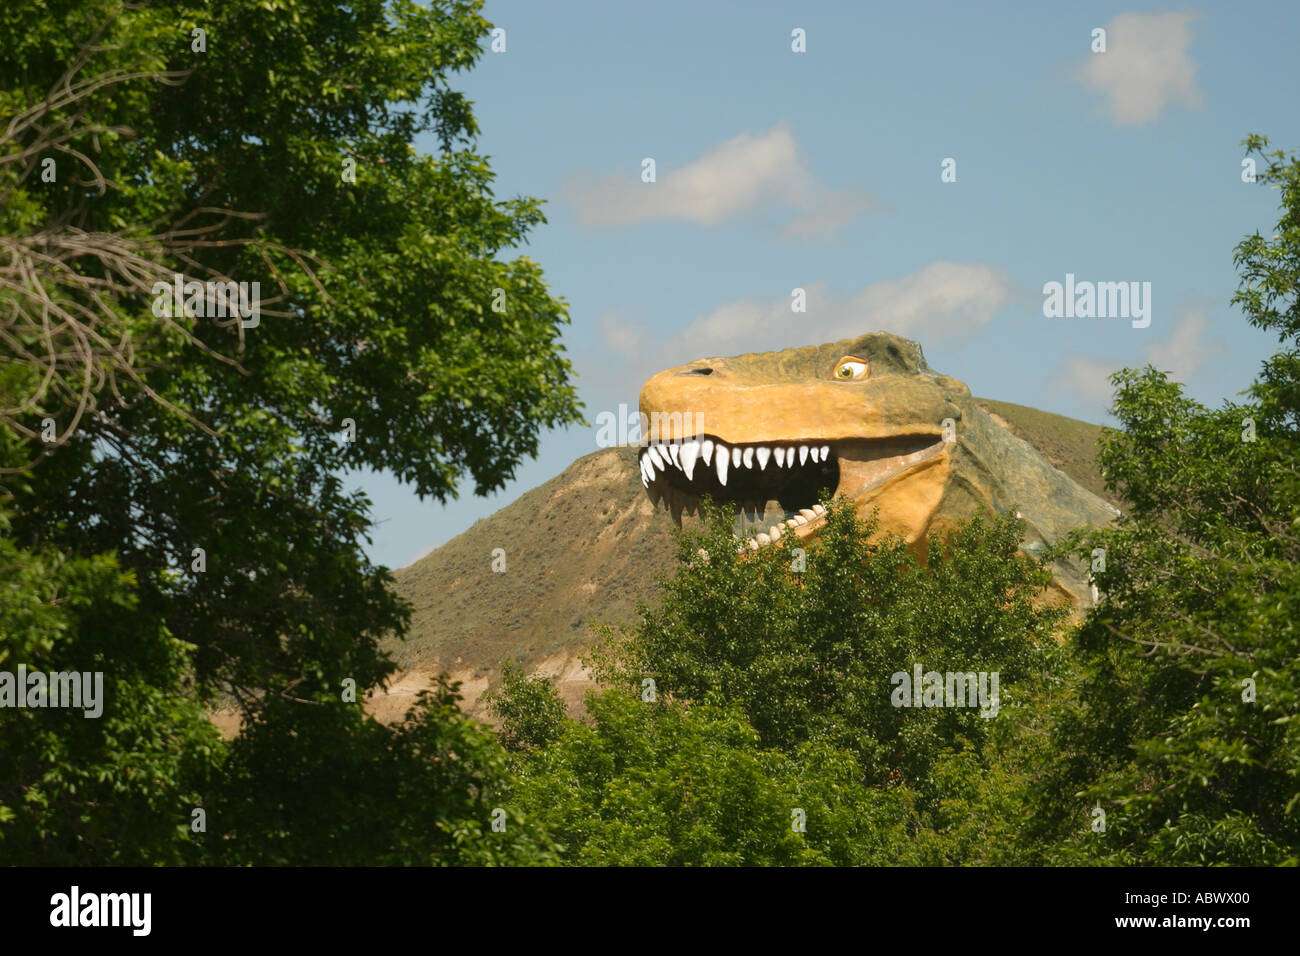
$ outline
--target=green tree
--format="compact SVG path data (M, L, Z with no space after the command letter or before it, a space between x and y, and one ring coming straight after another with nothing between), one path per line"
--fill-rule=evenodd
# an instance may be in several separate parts
M409 612L362 550L371 523L365 496L346 490L337 476L342 469L383 469L442 501L469 480L479 494L501 487L536 449L541 430L581 420L558 335L568 317L531 260L510 253L543 220L537 200L494 198L489 164L472 147L477 128L467 100L449 87L449 76L474 64L489 26L470 0L363 0L343 6L294 0L168 0L141 6L117 0L55 0L13 8L0 23L0 380L0 470L14 549L34 562L85 561L120 574L86 612L66 617L56 650L59 661L112 660L124 680L134 655L184 647L178 668L146 675L167 691L183 683L200 703L220 692L235 696L258 733L234 742L235 760L275 763L267 732L292 749L291 719L259 721L259 712L288 698L328 705L345 677L372 688L393 670L377 642L406 626ZM158 315L152 288L177 273L193 279L260 283L265 293L256 326L217 316ZM114 744L124 751L158 736L211 743L182 713L160 729L114 694L105 720L130 719ZM45 824L71 847L88 845L77 834L109 830L115 810L92 803ZM324 752L375 742L356 722L340 721L313 738ZM32 794L29 753L5 793ZM238 832L255 843L261 817L253 815ZM9 661L28 652L5 636ZM159 826L189 810L178 805L159 817ZM167 785L187 794L196 786L177 777ZM41 844L31 843L29 861L43 860Z
M587 696L589 725L567 720L562 734L548 745L520 752L512 759L517 779L511 800L522 816L555 836L565 863L631 866L882 865L916 861L922 853L911 839L915 821L911 809L912 795L902 787L880 790L863 787L861 771L851 753L820 743L808 743L790 755L760 745L757 733L739 709L658 699L653 702L620 687ZM515 733L506 719L504 733ZM504 694L521 690L518 683Z
M1244 143L1266 166L1259 179L1281 191L1281 215L1272 240L1255 233L1235 247L1241 285L1233 298L1255 326L1277 332L1282 346L1247 393L1249 400L1211 410L1185 397L1180 386L1152 367L1116 373L1114 410L1122 428L1105 432L1100 459L1110 486L1132 504L1116 528L1087 535L1081 550L1105 549L1106 567L1096 578L1104 598L1072 642L1082 673L1077 692L1064 698L1052 732L1058 759L1036 789L1036 839L1058 840L1055 860L1102 859L1114 863L1257 865L1300 862L1300 635L1295 622L1300 618L1300 368L1300 164L1293 155L1266 152L1267 140L1253 136ZM1088 827L1089 807L1107 811L1104 833Z
M508 799L510 782L505 754L490 731L460 713L458 688L443 681L423 694L401 723L388 727L365 714L357 704L337 701L309 706L281 698L269 700L243 732L224 771L224 782L209 814L210 834L207 850L215 862L238 865L463 865L543 864L554 860L554 847L536 821L527 820Z
M563 732L566 715L566 706L556 692L550 679L540 675L526 676L521 667L513 661L508 661L503 665L500 686L484 695L484 702L501 722L500 739L507 750L514 751L547 745Z
M590 663L611 689L588 697L588 720L535 736L529 729L554 690L547 681L511 680L494 702L505 741L536 738L511 757L518 779L512 801L555 836L568 863L651 865L867 865L1018 862L1025 780L1043 761L1041 698L1056 691L1066 675L1056 637L1065 612L1035 605L1048 578L1036 561L1017 552L1021 525L1012 517L971 521L945 542L935 538L922 562L900 540L876 536L874 521L861 521L847 502L831 502L827 526L798 563L791 542L738 553L729 512L705 506L705 527L678 533L678 571L663 584L661 604L642 607L635 626L607 634ZM977 707L894 707L895 673L912 674L914 662L925 670L1000 671L998 717L982 717ZM793 829L796 810L806 830Z
M187 647L161 627L141 628L131 622L137 599L131 577L109 556L74 557L51 549L23 550L8 536L8 516L0 508L0 670L15 674L19 664L41 674L75 671L99 672L104 680L95 703L103 710L99 717L86 717L90 702L83 700L83 708L16 708L10 699L0 713L0 863L137 865L194 861L197 857L189 835L192 809L203 805L202 786L213 775L224 748L193 689Z
M679 572L665 583L661 608L644 610L631 639L613 640L604 665L614 677L633 683L651 675L663 692L688 700L741 707L765 746L789 752L808 740L823 740L856 754L868 781L879 786L901 779L928 800L938 797L929 787L931 765L942 750L964 739L978 747L994 722L977 708L895 706L895 675L915 672L998 673L1001 708L1018 704L1020 682L1034 683L1058 664L1055 638L1066 612L1038 600L1050 576L1031 558L1017 552L1023 527L1013 516L971 520L945 541L933 535L922 563L898 537L877 537L875 519L861 520L849 502L830 502L826 527L807 552L804 571L787 545L737 553L728 514L715 511L706 532L679 537Z

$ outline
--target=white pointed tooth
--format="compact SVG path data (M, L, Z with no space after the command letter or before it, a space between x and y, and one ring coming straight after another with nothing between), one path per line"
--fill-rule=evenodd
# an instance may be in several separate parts
M680 450L680 461L681 467L688 480L693 479L693 473L697 457L700 451L700 446L698 442L694 440L682 443Z
M813 462L816 463L820 461L820 449L815 446L810 448L810 457Z
M782 447L777 447L774 452L776 463L779 467L785 467L786 450Z
M701 452L705 467L711 464L711 458L714 448L714 444L711 440L705 439L701 446Z
M824 445L820 447L821 459L824 462L828 460L829 452L830 450L828 445Z
M641 478L643 485L648 488L650 481L650 475L648 472L645 458L642 458L639 463Z
M755 536L755 540L761 545L768 545L773 541L767 533L760 532Z
M731 460L732 467L741 467L742 451L738 448L733 448L731 452L732 458L732 462Z
M808 523L808 519L801 514L799 515L795 515L791 520L795 525L802 526Z
M764 446L759 446L756 450L756 455L760 471L765 469L771 455L771 450Z
M747 468L752 468L753 464L754 450L751 446L744 450L743 457L743 465Z
M807 521L811 521L817 518L816 512L810 509L800 509L800 513Z
M679 446L676 444L671 444L667 446L673 464L680 467L679 454Z
M809 450L808 446L804 445L799 447L799 462L801 466L806 463L809 454Z
M652 444L648 446L648 455L658 469L663 470L665 467L665 460L661 453L655 445Z
M782 537L782 530L779 525L775 525L770 528L768 533L771 540L776 541Z
M717 445L717 453L715 461L716 471L720 484L725 487L727 479L727 475L730 459L727 448L721 445Z
M820 504L814 504L813 507L813 511L819 516L824 516L827 512L826 508Z

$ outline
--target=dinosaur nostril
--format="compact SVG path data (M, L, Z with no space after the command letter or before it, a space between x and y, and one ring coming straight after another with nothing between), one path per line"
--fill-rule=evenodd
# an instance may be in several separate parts
M683 375L709 375L713 374L714 370L712 367L698 367L679 373Z

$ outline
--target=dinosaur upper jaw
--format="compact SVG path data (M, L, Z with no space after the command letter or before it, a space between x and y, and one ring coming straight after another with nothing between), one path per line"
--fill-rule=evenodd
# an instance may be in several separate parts
M694 513L703 495L730 504L756 522L757 534L748 541L754 549L793 532L802 539L815 533L824 522L824 511L817 502L824 491L863 503L886 486L893 485L947 452L941 433L914 432L883 437L741 443L732 443L713 435L645 446L639 454L642 480L653 502L664 502L678 522L683 512Z

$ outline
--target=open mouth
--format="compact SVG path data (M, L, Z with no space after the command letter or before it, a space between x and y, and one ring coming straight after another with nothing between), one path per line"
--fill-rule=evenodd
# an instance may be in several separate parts
M642 448L639 457L642 481L654 503L663 502L679 522L682 513L696 513L703 496L732 505L741 519L740 535L753 550L792 532L806 537L824 522L825 510L818 502L823 492L856 497L942 451L945 442L937 435L904 435L886 438L735 444L710 436L669 443L652 443Z

